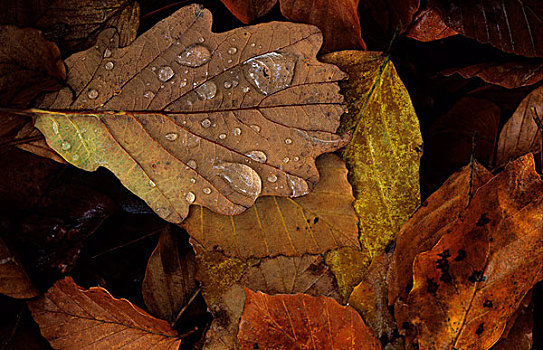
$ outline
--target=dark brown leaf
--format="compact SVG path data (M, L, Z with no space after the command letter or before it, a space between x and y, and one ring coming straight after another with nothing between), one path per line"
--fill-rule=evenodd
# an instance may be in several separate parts
M243 23L248 24L252 22L257 18L263 16L268 13L271 9L277 2L277 0L221 0L224 5L228 8L231 13Z
M1 238L0 239L0 293L15 298L26 299L35 297L39 295L39 293L32 283L21 264Z

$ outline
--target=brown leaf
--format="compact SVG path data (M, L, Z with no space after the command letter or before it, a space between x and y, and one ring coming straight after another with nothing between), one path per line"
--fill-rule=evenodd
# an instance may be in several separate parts
M443 14L443 21L454 30L466 36L474 39L482 43L488 43L506 52L532 57L536 56L543 57L543 36L539 35L543 30L543 8L539 0L485 0L479 1L439 0Z
M126 46L135 39L139 23L139 4L133 0L87 0L74 2L69 0L5 0L0 3L0 24L13 24L21 27L30 26L40 28L47 38L57 43L65 55L87 48L93 44L99 32L108 27L115 27L121 35L120 44Z
M268 295L245 288L246 298L244 311L241 319L238 337L242 349L335 349L382 349L379 342L354 309L347 306L341 306L335 300L325 297L314 297L303 294L289 295Z
M476 148L475 157L482 165L489 165L494 152L500 119L500 108L491 101L469 97L463 97L444 115L437 120L426 132L425 149L421 162L421 166L423 175L422 182L432 189L436 188L455 171L468 163L472 154L474 133L476 133Z
M205 208L192 206L189 217L182 224L195 243L208 250L219 250L230 256L243 258L254 257L272 257L277 255L300 256L308 253L319 254L335 248L350 247L359 250L357 218L352 205L353 199L351 187L347 179L347 169L339 157L328 153L317 160L317 165L320 175L320 181L310 194L296 199L272 197L259 198L251 208L242 214L230 217L216 214Z
M503 165L507 162L529 152L539 152L541 149L541 132L538 127L533 118L538 117L543 121L543 86L540 86L527 95L522 101L513 114L503 127L499 135L496 156L496 165ZM533 107L536 111L536 116L533 115Z
M318 62L315 56L321 42L321 34L316 27L286 23L271 23L237 29L223 33L211 33L211 14L197 5L190 5L181 9L140 36L127 48L118 48L118 36L113 29L102 31L95 47L73 55L66 60L69 73L68 86L57 93L47 95L40 107L50 111L34 110L28 111L37 117L36 125L45 136L49 145L69 162L83 169L91 171L103 166L111 170L125 186L145 201L162 218L177 223L187 216L190 203L199 204L222 214L238 214L252 205L259 195L298 196L308 193L319 178L313 159L319 155L342 147L348 140L335 134L343 107L343 100L336 82L346 76L336 67Z
M230 12L243 23L248 24L254 21L258 17L263 16L268 13L277 2L277 0L221 0L223 4L227 7Z
M541 214L543 207L543 182L535 171L533 156L529 154L507 165L504 171L479 188L469 205L455 222L450 225L443 237L430 251L419 254L414 262L414 285L408 300L411 317L418 332L418 342L420 349L449 349L453 348L487 349L499 340L507 321L519 306L524 296L543 276L543 238L541 228L543 221Z
M197 267L194 254L187 242L183 242L178 232L174 232L168 224L161 234L157 246L149 259L143 283L142 292L145 304L152 314L162 319L168 320L174 324L179 313L198 288L198 283L196 279L196 273Z
M513 61L502 63L495 62L493 63L482 63L462 68L449 69L442 73L447 76L456 73L465 78L470 78L477 77L486 82L511 89L536 84L543 79L543 61L539 59L527 59L523 60Z
M35 320L40 326L41 333L51 344L55 349L69 349L89 347L96 349L110 349L114 348L133 349L149 348L160 349L177 349L181 341L175 332L166 321L156 319L125 299L114 299L104 288L96 287L86 290L76 285L70 276L56 283L44 296L37 300L27 302Z
M35 288L23 267L18 260L12 253L8 247L0 237L0 293L15 298L26 299L35 297L39 295L39 291Z
M48 146L42 133L30 123L26 123L28 124L23 125L18 132L15 139L12 141L18 146L16 147L25 151L30 152L42 157L51 159L59 163L64 164L69 164L52 149ZM20 117L17 118L21 119Z
M408 29L405 35L416 40L427 42L442 39L459 34L447 26L443 21L438 9L433 1L427 1L426 6L417 13L411 25Z
M490 349L495 350L529 350L533 349L534 304L531 301L532 293L530 293L524 298L523 303L512 318L508 322L506 330L502 338Z
M406 30L411 23L415 14L419 8L420 4L420 0L361 0L360 11L362 18L363 27L367 27L374 23L381 28L382 33L389 36L397 30L402 33Z
M366 45L361 36L361 32L360 19L358 9L359 0L319 0L315 1L297 0L280 0L280 8L283 15L290 20L315 25L323 32L324 42L321 53L325 53L345 49L365 49Z

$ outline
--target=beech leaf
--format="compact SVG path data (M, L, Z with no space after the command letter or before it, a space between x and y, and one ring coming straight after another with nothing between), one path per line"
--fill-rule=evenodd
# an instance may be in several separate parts
M257 18L263 16L268 13L277 2L277 0L221 0L221 1L235 17L245 24L249 24Z
M343 107L343 100L336 82L346 76L337 67L319 62L315 57L322 40L319 30L311 26L277 22L242 28L223 33L211 33L211 13L197 5L190 5L179 10L153 27L125 48L118 48L118 34L112 29L102 31L94 48L74 54L65 61L68 71L68 87L46 96L38 109L26 111L36 117L36 125L45 136L49 145L71 164L90 171L102 166L112 171L127 188L144 200L161 218L177 223L187 216L190 203L202 205L222 214L238 214L252 205L259 195L297 196L307 194L319 179L314 160L318 155L341 148L349 139L335 134Z
M22 298L22 299L35 297L39 295L39 291L35 288L26 272L21 264L1 238L0 239L0 293L15 298Z
M64 279L57 281L41 299L27 302L35 321L40 325L40 332L51 344L56 349L69 349L91 347L95 349L110 349L114 348L133 349L151 348L158 349L177 349L182 341L166 321L156 319L125 299L114 299L104 288L96 287L86 290L78 286L69 276Z

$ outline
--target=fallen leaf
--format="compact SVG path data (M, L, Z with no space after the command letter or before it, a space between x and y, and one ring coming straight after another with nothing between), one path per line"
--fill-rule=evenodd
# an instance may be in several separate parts
M39 291L35 288L23 267L18 260L13 254L3 240L0 237L0 293L9 296L13 298L26 299L35 297L39 295Z
M525 296L522 306L517 310L516 315L511 326L510 325L511 320L508 321L508 327L511 329L506 329L506 331L500 340L490 349L495 350L533 350L533 344L534 314L534 305L531 301L531 292L526 296L529 297L528 301ZM528 305L524 304L527 302Z
M465 1L458 0L452 1L439 0L441 7L444 22L452 29L466 36L474 39L482 43L488 43L503 51L529 57L543 56L543 38L540 34L543 30L543 23L541 19L543 15L543 8L538 0L499 0Z
M480 163L487 166L491 164L496 142L500 120L500 108L491 101L465 96L458 100L454 106L444 115L437 119L432 126L427 129L425 135L425 152L421 160L422 183L432 190L436 189L446 179L454 172L470 162L473 150L474 135L476 134L475 157Z
M25 123L18 131L16 137L13 141L14 141L19 149L29 152L33 153L41 157L48 158L62 164L68 164L61 156L48 146L42 133L31 124L33 123ZM21 119L20 116L15 117Z
M427 1L423 9L420 9L414 17L413 21L405 34L408 37L420 41L426 42L438 40L459 34L457 32L447 26L443 21L438 9L433 1Z
M335 277L338 285L338 290L342 297L342 302L346 302L354 287L359 284L366 272L367 267L370 265L372 258L365 252L347 247L331 250L325 254L325 261L327 266L329 266Z
M406 89L398 76L392 63L378 52L344 51L325 55L322 60L337 65L352 78L340 84L345 95L349 111L342 118L342 130L354 130L352 140L346 147L343 156L349 170L349 179L352 185L355 198L354 207L360 221L360 240L364 251L371 257L377 256L395 236L403 223L419 205L420 200L419 179L418 175L422 144L418 121Z
M443 72L444 75L458 74L467 79L477 77L488 83L498 85L510 89L536 84L543 79L543 61L539 59L525 59L516 61L484 63L477 64L462 68L449 69Z
M541 149L542 145L541 132L538 127L533 118L538 117L543 121L543 85L535 89L524 98L511 117L504 125L498 137L498 144L496 154L496 165L503 165L507 162L529 152L538 153ZM536 111L536 116L533 115L533 107Z
M507 321L519 306L526 293L542 278L543 258L543 238L541 234L543 199L543 182L535 171L533 156L530 154L508 164L504 171L479 188L469 205L456 221L449 227L441 239L430 251L419 254L413 263L414 285L408 300L411 317L418 333L418 342L420 349L449 349L453 348L488 349L499 340Z
M126 46L135 39L139 23L139 4L133 0L88 0L75 2L68 0L26 0L22 2L18 0L5 0L0 3L0 24L12 24L22 27L30 26L39 28L49 40L56 41L64 54L72 53L92 46L99 32L108 27L115 27L120 34L120 42L122 46Z
M166 321L156 319L125 299L114 299L104 288L96 287L86 290L76 285L69 276L57 282L41 299L27 302L35 320L40 326L41 333L51 344L55 349L70 349L86 347L91 347L95 349L110 349L114 348L133 349L149 348L162 349L177 349L182 341Z
M355 310L347 306L342 306L332 299L325 297L313 297L305 294L287 295L269 295L258 292L254 292L246 288L245 308L241 319L238 337L242 349L334 349L381 349L380 343Z
M194 294L198 287L196 276L197 267L194 254L187 241L184 245L182 239L177 232L173 232L169 224L161 233L157 246L149 259L143 283L142 292L145 304L151 313L157 317L175 323L180 312Z
M282 14L289 20L315 25L323 32L324 42L321 53L326 53L339 50L348 49L365 49L366 45L361 36L361 29L359 13L359 0L318 0L314 1L298 0L280 0L280 9Z
M33 320L26 306L26 301L15 299L0 295L0 301L2 316L0 319L0 342L4 349L11 349L52 350L47 341L41 335L38 326Z
M335 134L343 107L337 84L345 75L334 66L318 62L315 57L321 41L320 31L312 26L283 23L273 23L241 28L220 34L210 33L211 14L198 5L190 5L179 10L140 36L127 48L118 48L118 36L114 29L101 32L95 47L75 54L66 60L69 87L45 96L40 108L49 109L25 111L36 117L36 125L45 136L49 145L71 164L90 171L102 166L112 171L126 187L145 201L161 218L177 223L187 216L190 203L202 205L222 214L238 214L251 206L259 195L300 196L309 192L319 178L313 159L323 153L333 151L343 146L349 139Z
M277 255L300 256L308 253L318 254L340 247L351 247L359 251L357 219L352 206L353 198L350 185L347 180L347 169L339 157L329 153L319 158L316 163L320 174L320 180L312 192L305 196L296 199L273 197L260 197L251 208L242 214L234 216L220 215L202 207L192 206L189 217L182 224L194 241L204 249L222 251L227 255L241 258L258 257L272 257Z
M366 0L362 0L360 4L360 13L364 31L371 30L376 30L376 26L380 28L379 39L387 43L393 36L395 32L402 33L407 29L412 22L415 14L419 8L420 4L420 0L376 0L370 1ZM371 33L374 37L377 33Z
M235 17L245 24L248 24L254 21L256 18L261 17L268 13L277 2L277 0L221 0L221 1Z

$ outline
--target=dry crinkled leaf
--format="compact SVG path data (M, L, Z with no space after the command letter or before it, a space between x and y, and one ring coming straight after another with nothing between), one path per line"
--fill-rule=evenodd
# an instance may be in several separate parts
M270 295L258 292L254 292L246 288L245 308L241 319L238 337L242 349L323 349L359 349L364 350L381 349L380 343L363 321L356 311L348 306L342 306L332 299L323 296L315 297L303 294L289 295Z
M529 152L538 153L541 149L541 132L533 118L538 117L543 121L543 85L535 89L524 98L511 117L503 127L498 138L498 144L496 154L496 165L503 165L507 162ZM533 115L533 107L536 111L536 116Z
M161 234L157 246L149 259L142 288L142 293L145 304L151 313L160 318L175 323L177 317L185 304L187 303L198 287L198 283L196 279L196 274L197 268L194 253L191 249L180 249L189 247L187 241L184 246L179 234L168 225Z
M12 253L8 247L0 237L0 293L15 298L26 299L35 297L39 295L39 291L35 288L23 267Z
M328 153L319 158L316 163L320 174L320 181L310 194L296 199L272 197L271 196L259 198L249 210L237 216L227 216L216 214L205 208L192 206L189 217L182 224L195 242L205 249L223 251L226 255L243 258L254 257L272 257L277 255L300 256L308 253L319 254L340 247L351 247L359 251L357 218L352 206L353 198L350 185L347 180L347 169L339 157Z
M259 17L263 16L268 13L277 2L277 0L221 0L222 3L228 8L231 13L243 23L248 24L255 20L258 16Z
M166 321L156 319L125 299L114 299L104 288L96 287L86 290L78 286L69 276L64 279L56 282L43 297L37 300L27 302L35 321L39 324L42 335L48 340L55 349L70 349L90 347L94 349L110 349L114 348L131 349L153 348L158 349L177 349L182 341Z
M371 257L376 256L395 236L403 223L418 206L420 201L419 180L418 174L420 157L422 152L422 141L417 117L415 113L408 93L396 72L392 63L377 52L344 51L328 54L322 58L327 62L336 64L352 78L340 85L346 96L349 112L343 116L342 124L343 130L354 129L353 138L346 148L343 156L349 170L349 178L353 186L355 198L354 207L360 221L360 240L365 251Z
M416 14L412 23L405 35L416 40L427 42L442 39L459 34L447 26L443 21L440 14L433 1L427 1L425 7Z
M411 317L418 332L418 342L420 349L488 349L499 340L507 321L519 306L524 296L542 277L543 259L542 212L543 206L543 182L535 171L533 156L529 154L507 165L504 171L479 188L469 205L456 222L451 225L441 239L430 251L419 254L414 263L414 285L408 300Z
M315 57L321 42L321 34L316 27L286 23L273 23L241 28L219 34L211 33L211 14L197 4L183 8L159 23L126 48L118 48L118 37L114 29L101 32L96 47L75 54L66 60L69 86L57 93L46 95L41 107L49 110L30 110L36 117L36 125L45 136L49 145L70 163L88 171L103 166L112 171L125 186L145 201L162 218L177 223L187 216L190 203L202 205L222 214L238 214L252 205L259 195L298 196L308 193L319 178L313 159L319 155L342 147L348 140L335 134L343 107L343 100L336 82L346 77L337 67L318 62Z
M139 4L134 0L85 0L81 1L59 0L26 0L22 5L20 0L3 0L0 4L0 24L13 24L21 27L28 26L36 27L42 30L47 38L58 43L64 54L70 53L87 48L93 44L99 32L108 27L115 27L119 31L121 47L127 45L135 39L139 23Z

